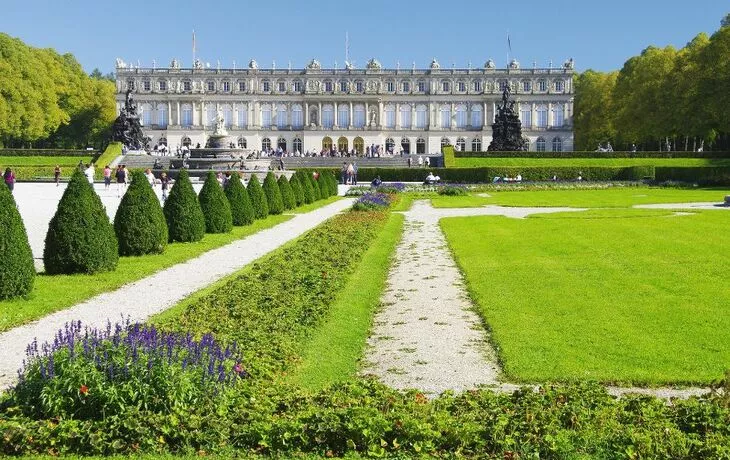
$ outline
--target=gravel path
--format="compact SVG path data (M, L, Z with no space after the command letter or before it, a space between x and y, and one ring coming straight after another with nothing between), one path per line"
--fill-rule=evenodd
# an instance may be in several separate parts
M51 314L35 322L12 329L0 335L0 388L5 388L12 384L24 357L27 344L37 338L39 342L52 341L55 334L66 322L80 320L85 326L104 327L108 318L113 322L128 317L134 322L141 321L174 305L192 293L238 270L255 260L315 227L327 219L350 207L354 199L343 199L305 214L297 215L288 221L222 247L210 251L196 258L169 268L138 281L124 286L115 291L97 296L68 309Z

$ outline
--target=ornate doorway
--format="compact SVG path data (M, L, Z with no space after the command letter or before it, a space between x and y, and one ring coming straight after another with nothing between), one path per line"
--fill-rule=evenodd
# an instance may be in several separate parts
M353 146L358 155L363 155L364 151L364 142L363 138L359 137L355 137L353 141Z
M339 138L337 143L338 151L343 153L348 151L348 139L344 136Z
M322 143L322 149L327 151L331 150L333 143L332 139L329 137L327 136L323 138Z

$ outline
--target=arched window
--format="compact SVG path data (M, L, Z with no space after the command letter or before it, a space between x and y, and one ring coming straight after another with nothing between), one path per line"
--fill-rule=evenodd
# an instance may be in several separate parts
M385 108L385 127L390 129L395 128L395 106L391 104L387 104Z
M341 103L338 107L338 111L337 122L338 127L346 128L349 127L349 104L345 103Z
M332 139L329 137L327 136L323 138L322 143L322 149L325 150L331 150L333 143Z
M272 119L272 108L270 104L265 104L261 106L261 127L267 129L271 127Z
M443 105L442 105L440 110L441 118L441 127L444 128L450 128L451 126L451 109L449 105L445 104Z
M358 155L362 155L364 152L364 139L361 137L355 137L353 141L353 148L354 148Z
M150 103L145 103L140 105L141 117L141 124L148 127L152 125L152 107Z
M478 129L482 129L483 123L482 108L480 104L476 103L471 106L471 124L472 128Z
M479 138L474 138L472 141L472 151L477 152L481 151L482 150L482 146L481 139Z
M167 145L167 139L166 137L162 137L158 140L157 144L160 145L168 146Z
M288 126L287 108L285 104L279 104L277 107L277 129L284 129Z
M411 104L403 104L400 108L401 123L401 127L407 129L411 128Z
M225 127L227 128L231 128L233 124L233 110L231 106L227 104L225 105L224 105L222 109Z
M322 107L322 126L327 129L331 129L334 125L334 110L332 105L327 104Z
M211 127L215 126L216 122L217 115L216 106L213 104L207 104L206 107L206 117L205 126L207 127Z
M451 145L451 143L449 139L445 137L444 136L441 140L441 147L442 149L447 146Z
M536 111L537 121L536 119L536 124L538 128L546 128L547 126L547 116L548 114L547 107L543 105L537 107Z
M426 152L426 143L424 139L419 137L416 141L416 153L419 154L425 154Z
M416 116L415 127L418 129L425 129L427 126L427 115L428 109L426 105L418 105L416 108Z
M563 106L558 104L552 107L552 116L553 114L552 125L554 127L562 127L564 123L564 110Z
M349 150L347 138L343 136L339 138L337 142L338 150L340 152L346 152Z
M191 139L187 136L184 136L181 142L183 146L187 146L189 147L192 143Z
M262 150L267 152L271 150L271 140L268 138L263 138L262 141Z
M293 141L292 146L294 152L302 153L303 149L303 144L301 139L297 138L296 137Z
M458 138L456 142L456 149L461 152L466 151L466 142L464 138Z
M167 108L167 104L161 103L163 104L158 104L157 109L157 123L161 129L166 129L168 125L169 121L169 117Z
M362 104L356 104L353 109L353 123L355 128L363 128L365 125L365 106Z
M456 107L456 127L459 129L465 129L467 125L467 109L465 104L457 104Z
M562 139L559 137L555 137L552 141L552 151L555 152L562 152Z
M536 150L539 152L545 152L546 150L546 142L544 138L540 137L539 137L536 142Z
M532 119L531 115L532 115L531 104L520 104L520 115L521 123L523 128L527 128L531 127L532 123Z
M282 152L286 152L287 150L287 143L285 139L281 137L280 137L277 142L277 150L280 149L281 149Z
M401 141L401 147L404 153L409 154L410 154L410 141L409 139L404 137Z
M239 148L247 148L247 141L245 137L239 137L237 141L237 144Z
M188 104L183 104L181 108L182 115L181 120L182 126L189 127L193 125L193 114L192 105Z
M291 119L291 124L294 129L301 129L303 126L303 107L299 104L295 104L292 106Z
M390 153L393 153L394 148L395 144L394 140L391 138L387 138L385 141L385 150Z
M239 104L236 106L237 114L237 128L246 128L248 123L247 124L248 112L248 106L245 104Z

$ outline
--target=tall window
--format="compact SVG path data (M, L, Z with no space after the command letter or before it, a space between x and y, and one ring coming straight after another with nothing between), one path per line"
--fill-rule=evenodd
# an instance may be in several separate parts
M226 127L227 128L231 128L233 124L233 111L231 106L226 104L223 108L223 113L224 123Z
M142 85L144 91L150 91L151 89L151 82L148 80L144 80Z
M456 149L459 151L466 151L466 142L464 138L458 138L456 142Z
M473 90L476 92L482 92L482 82L479 80L475 80L473 83Z
M207 84L207 91L212 92L216 91L215 90L215 82L213 81L208 81Z
M531 90L532 86L530 81L525 80L525 81L522 82L522 91L527 93L532 91Z
M297 138L296 137L293 141L292 147L294 152L299 152L300 154L303 150L303 144L301 139Z
M442 105L441 110L440 108L441 120L441 127L444 128L450 128L451 126L451 110L449 105Z
M387 81L386 84L386 91L390 92L394 92L395 90L395 82L391 81Z
M161 92L167 91L168 86L166 81L159 81L158 83L158 87L159 91L163 91Z
M457 84L457 90L460 92L465 92L466 90L466 83L463 81L459 81Z
M565 84L563 80L558 80L556 81L555 82L555 91L558 92L563 92Z
M402 128L409 129L411 128L411 107L408 103L400 106L401 126Z
M467 125L467 107L463 104L458 104L456 107L456 127L459 129L465 129Z
M241 92L245 92L246 90L246 82L244 81L239 81L238 84L238 91Z
M127 89L130 90L134 91L135 89L135 81L132 79L128 79L127 82Z
M538 87L538 91L542 92L547 91L547 82L544 80L539 80L537 85Z
M280 81L276 84L278 85L277 91L280 92L285 92L286 90L286 85L284 81Z
M450 145L451 145L450 140L447 138L445 137L441 139L441 147L443 150L443 147Z
M410 82L406 81L403 81L402 84L402 92L407 93L411 92L410 91Z
M553 121L553 126L556 127L562 127L564 123L564 110L562 105L556 105L552 107Z
M277 107L277 129L284 129L288 126L287 113L287 108L285 104L279 104Z
M501 80L499 83L499 90L500 92L504 91L507 87L508 85L508 81L506 80Z
M472 141L472 151L473 151L477 152L482 150L481 143L481 139L479 138L474 138Z
M237 141L237 144L239 148L247 148L247 142L245 137L239 137Z
M539 137L536 142L536 149L538 152L542 152L546 151L546 142L544 138L540 137Z
M192 89L192 85L191 81L183 81L183 90L187 92L191 91Z
M303 110L301 105L296 104L292 106L291 119L292 117L291 124L294 129L301 129L303 125Z
M340 127L349 127L349 106L345 103L341 103L338 107L337 125Z
M169 122L168 112L166 104L159 104L157 108L157 123L162 129L166 128Z
M348 83L346 80L343 80L339 81L339 91L342 92L347 92L348 90Z
M528 128L531 127L532 122L531 117L532 112L531 105L525 104L520 106L520 115L522 127Z
M425 154L426 152L426 144L424 139L419 137L416 141L416 154Z
M537 118L536 123L538 128L546 128L547 126L547 118L548 112L546 107L544 106L539 106L536 111Z
M426 82L422 80L418 81L418 91L422 93L425 93L426 91Z
M388 128L395 128L395 118L396 114L395 111L395 107L392 105L387 105L385 108L385 127Z
M144 104L141 106L142 116L141 124L144 126L151 126L152 124L152 109L150 104Z
M391 153L394 151L395 143L393 139L391 138L387 138L385 142L385 150Z
M356 81L355 84L355 88L356 92L360 93L363 92L363 82L361 81Z
M242 128L247 128L248 122L247 124L248 109L247 105L242 104L237 107L237 127Z
M331 81L326 81L324 85L326 93L327 92L332 92L333 90L333 85Z
M272 120L272 109L270 105L267 104L262 106L261 111L261 124L262 128L270 128Z
M293 91L296 92L301 92L302 90L302 82L298 80L295 80L293 84Z
M446 81L442 81L442 91L445 92L449 92L450 90L450 82Z
M552 151L557 152L562 152L562 139L558 137L554 137L552 141Z
M193 112L191 104L184 104L181 109L182 115L181 120L183 126L188 127L193 126Z
M322 111L322 126L327 129L331 129L334 125L334 113L333 106L328 104L323 106Z
M262 150L265 151L269 151L271 148L271 141L269 138L266 138L262 139Z
M482 128L483 123L482 108L480 104L473 104L471 111L471 126L476 129Z
M402 149L404 153L409 154L411 153L410 146L410 141L409 139L404 137L401 141L401 149Z
M224 92L230 92L231 88L230 82L228 81L224 81L222 84L222 88Z
M418 129L425 129L427 126L427 107L424 105L419 105L416 109L416 118L415 127Z
M270 92L271 88L270 83L268 80L264 80L262 83L262 91L265 92Z
M355 128L363 128L365 125L365 108L363 104L358 104L354 106L353 121Z
M214 126L216 123L217 113L215 105L211 104L207 104L206 109L206 121L205 126Z

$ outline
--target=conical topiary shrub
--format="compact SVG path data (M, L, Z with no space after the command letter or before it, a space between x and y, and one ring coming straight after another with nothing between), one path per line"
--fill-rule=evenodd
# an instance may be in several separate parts
M307 204L313 203L317 199L311 182L310 176L308 172L304 172L298 171L297 173L303 189L304 193L304 202Z
M179 175L170 192L163 209L168 229L169 241L186 242L193 242L201 240L205 233L205 220L196 195L189 178L187 170L181 169Z
M265 219L269 213L268 205L266 196L256 175L252 174L247 187L248 194L254 211L254 215L256 219Z
M320 173L319 177L316 181L319 189L320 189L320 195L322 199L325 199L329 197L329 187L326 183L327 179L326 177L326 173L322 172L324 173Z
M278 180L278 184L281 194L282 198L282 202L285 210L290 210L294 208L296 204L292 188L290 184L285 175L282 174Z
M282 214L284 208L283 201L280 190L273 172L269 172L264 180L263 187L266 196L269 209L269 214L275 215Z
M321 200L322 198L321 191L318 185L317 181L314 177L312 173L308 173L310 174L307 174L307 178L311 185L313 189L313 192L315 201Z
M252 205L247 191L241 181L238 173L233 173L224 190L230 206L232 215L232 222L234 226L242 226L252 224L255 219Z
M2 259L0 266L0 299L7 299L28 294L33 288L35 273L33 257L24 225L11 192L4 184L0 184L0 221L2 225L0 232L0 252Z
M158 199L144 174L140 171L133 171L132 176L132 182L122 199L116 213L114 221L114 228L119 245L119 254L123 256L136 256L154 253L163 253L168 241L168 230L164 215Z
M94 191L83 173L77 170L73 175L59 203L57 211L51 220L46 237L43 257L46 273L54 274L94 273L115 270L119 258L118 244L114 231L100 198Z
M332 171L329 171L328 178L329 176L330 192L330 196L337 196L338 194L338 182L336 177Z
M295 201L295 206L297 207L303 205L305 202L305 196L303 187L298 175L294 174L291 178L290 183L294 197Z
M206 233L229 233L232 229L232 215L230 205L226 196L221 186L218 181L214 172L210 171L207 176L198 198L204 216L205 222Z

